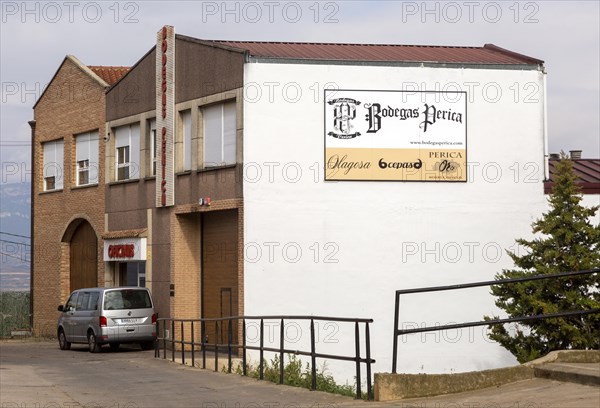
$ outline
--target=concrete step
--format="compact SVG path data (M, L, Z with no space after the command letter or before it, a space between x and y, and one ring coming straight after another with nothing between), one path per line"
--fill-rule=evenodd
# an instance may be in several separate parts
M534 373L535 377L554 380L558 381L569 382L585 385L600 386L600 363L550 363L534 367Z

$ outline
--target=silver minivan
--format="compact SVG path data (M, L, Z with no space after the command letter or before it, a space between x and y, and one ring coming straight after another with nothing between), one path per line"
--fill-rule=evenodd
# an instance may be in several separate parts
M146 288L138 287L119 287L115 288L93 288L79 289L72 292L66 304L57 307L61 313L58 322L57 333L60 349L65 350L70 349L71 343L87 343L91 352L99 352L103 344L108 344L112 350L118 350L120 343L139 343L142 349L147 350L154 348L156 336L156 315L150 291Z

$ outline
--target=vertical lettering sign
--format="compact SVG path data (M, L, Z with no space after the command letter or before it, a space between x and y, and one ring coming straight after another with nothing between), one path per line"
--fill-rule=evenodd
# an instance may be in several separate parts
M175 34L173 26L164 26L157 34L156 57L156 94L157 158L159 165L157 173L156 192L156 207L174 206L174 138L175 104Z
M439 92L350 90L325 90L325 180L362 180L467 182L467 92Z

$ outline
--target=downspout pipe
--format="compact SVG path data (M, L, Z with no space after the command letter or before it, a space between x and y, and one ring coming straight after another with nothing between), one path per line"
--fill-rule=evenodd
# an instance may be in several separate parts
M35 159L36 141L35 137L36 123L35 119L28 122L31 128L31 169L30 192L30 312L29 316L30 320L30 326L34 335L35 333L33 325L34 305L34 256L35 252L34 229L34 220L35 184L36 177L35 172Z

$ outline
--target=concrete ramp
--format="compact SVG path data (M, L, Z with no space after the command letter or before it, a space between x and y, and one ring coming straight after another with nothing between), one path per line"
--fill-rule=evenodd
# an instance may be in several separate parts
M484 389L536 378L540 378L600 387L600 351L588 351L570 350L552 352L544 357L519 366L475 372L448 374L394 374L380 373L374 375L375 401L391 401L459 393Z

